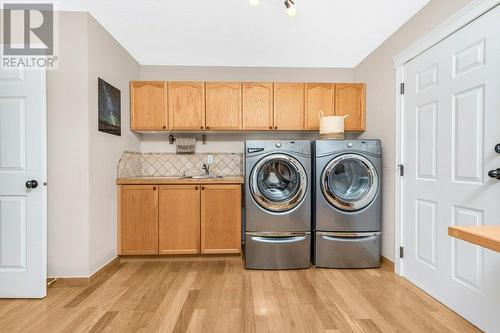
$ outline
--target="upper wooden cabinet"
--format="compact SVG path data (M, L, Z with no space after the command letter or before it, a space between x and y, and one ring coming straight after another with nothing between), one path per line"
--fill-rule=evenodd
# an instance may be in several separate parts
M120 185L118 193L118 217L119 221L118 228L118 254L123 255L146 254L154 254L158 253L158 191L156 185Z
M365 84L361 83L352 83L348 84L335 84L335 115L350 115L345 120L345 131L365 131L366 127L365 122L366 122L365 91Z
M200 249L200 186L196 185L169 185L167 186L160 186L159 195L159 216L158 220L159 238L159 254L190 254L199 253Z
M242 129L241 87L241 83L225 82L206 82L206 130L238 130Z
M205 82L168 82L168 88L169 122L170 126L169 127L170 130L205 130Z
M130 95L131 119L130 126L133 131L160 131L168 129L167 92L166 82L160 81L132 81L130 84Z
M322 111L326 117L334 115L334 104L335 90L334 92L335 85L330 83L307 83L305 86L305 130L319 130L319 112Z
M281 130L304 130L304 83L274 83L274 129Z
M273 129L273 83L243 83L242 91L243 97L242 107L243 109L243 130L257 130L264 131Z
M350 115L345 120L345 131L360 132L366 130L365 83L311 83L215 82L173 82L151 81L132 81L130 85L131 103L131 129L135 131L213 131L237 131L241 130L264 131L274 130L283 131L317 131L319 127L319 110L323 111L325 115Z
M201 253L240 253L241 249L241 185L203 185L201 193Z

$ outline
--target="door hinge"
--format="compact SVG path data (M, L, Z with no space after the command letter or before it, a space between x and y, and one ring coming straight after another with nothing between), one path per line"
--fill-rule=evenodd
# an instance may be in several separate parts
M400 94L403 95L404 95L405 91L405 85L406 84L402 83L400 85Z
M402 246L400 246L399 254L399 258L404 258L404 247Z
M399 173L401 177L403 177L405 172L404 165L402 164L400 164L398 165L399 169Z

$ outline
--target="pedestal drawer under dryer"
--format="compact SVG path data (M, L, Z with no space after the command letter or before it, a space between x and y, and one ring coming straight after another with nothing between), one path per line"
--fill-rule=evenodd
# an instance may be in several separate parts
M380 261L381 257L380 248L380 244L381 232L358 233L336 232L321 232L319 231L315 233L315 249L314 258L316 267L333 268L365 268L380 267Z

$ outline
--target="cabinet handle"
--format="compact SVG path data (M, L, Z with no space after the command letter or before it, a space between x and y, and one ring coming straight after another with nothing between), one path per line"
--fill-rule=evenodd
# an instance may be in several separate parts
M275 130L279 129L277 128L279 127L275 126Z
M207 130L211 128L209 127L208 125L206 128Z
M269 126L269 129L272 130L274 128L271 126Z
M153 190L156 190L156 186L155 187L154 185Z
M200 129L203 129L205 127L201 126L200 125Z
M201 189L204 190L205 190L205 187L202 186Z
M166 129L166 126L161 127L164 129Z
M196 192L198 190L198 186L196 186L195 188Z

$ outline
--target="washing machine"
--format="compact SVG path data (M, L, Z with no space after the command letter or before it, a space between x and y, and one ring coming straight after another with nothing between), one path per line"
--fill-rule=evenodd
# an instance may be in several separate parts
M314 159L314 197L313 202L314 250L313 261L317 267L340 268L367 268L380 266L381 250L381 201L382 153L380 140L318 140L313 143Z
M311 142L302 140L274 141L248 140L245 144L245 267L252 269L297 269L310 267L311 251L311 158Z

